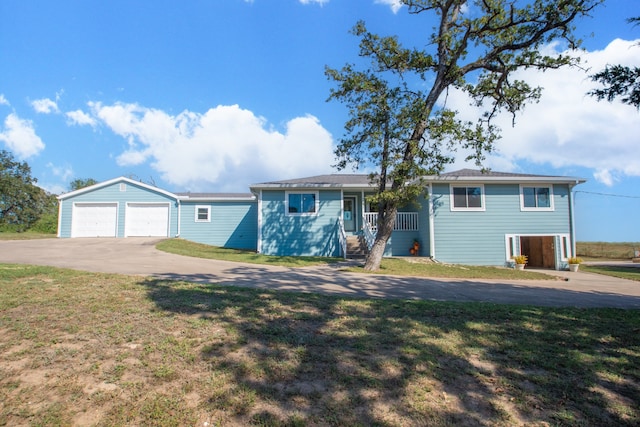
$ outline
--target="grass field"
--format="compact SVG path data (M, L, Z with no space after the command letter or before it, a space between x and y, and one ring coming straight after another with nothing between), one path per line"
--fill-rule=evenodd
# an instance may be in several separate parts
M30 266L0 265L0 425L51 425L248 426L336 426L479 425L483 426L610 425L640 425L640 310L591 309L561 309L486 304L354 299L167 281Z
M630 259L635 257L635 251L640 251L640 242L617 243L605 242L577 242L576 247L577 255L581 257L588 258L613 259Z
M28 232L8 232L4 231L0 233L0 240L26 240L37 239L56 238L56 234L52 234L31 232L27 231Z
M427 262L420 262L419 258L387 258L383 259L380 270L376 274L424 277L453 278L506 279L544 280L554 279L554 276L530 271L517 271L513 269L497 267L456 265ZM344 258L273 256L258 254L252 251L221 248L178 239L167 239L156 245L157 249L167 252L181 255L246 263L283 266L290 267L304 267L344 261ZM344 269L353 272L366 273L360 265Z

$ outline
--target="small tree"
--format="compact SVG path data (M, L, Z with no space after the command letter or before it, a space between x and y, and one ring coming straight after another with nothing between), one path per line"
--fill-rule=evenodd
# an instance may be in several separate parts
M341 140L335 152L340 170L350 164L375 166L378 171L371 176L378 190L371 201L378 204L377 236L364 266L368 270L378 270L387 241L392 233L398 208L425 190L421 177L442 172L445 166L453 162L455 149L464 148L469 154L466 160L474 160L479 167L499 136L499 129L492 125L492 118L503 109L514 115L527 103L540 99L541 89L512 78L515 71L528 68L544 70L575 64L578 60L568 55L549 56L541 52L540 46L558 40L564 40L569 48L576 49L580 44L573 34L573 21L587 14L603 0L534 0L528 1L498 0L403 0L411 15L436 17L434 32L424 39L421 47L403 47L397 37L381 37L368 31L364 22L357 23L352 32L360 38L360 56L370 61L370 67L360 70L350 63L339 70L326 67L326 76L336 84L328 99L345 103L349 110L349 119L345 125L347 136ZM453 88L466 92L478 106L486 106L486 112L475 123L461 120L457 117L458 113L446 107L445 95Z
M49 197L43 189L35 185L37 180L31 176L30 166L25 162L16 162L11 153L5 150L0 150L0 228L16 231L25 231L40 218L41 214L49 207Z
M591 76L593 81L601 83L605 87L589 92L589 95L594 96L599 100L605 99L610 102L618 98L624 103L640 109L640 68L620 65L607 65L605 69ZM631 23L640 23L640 17L627 19Z

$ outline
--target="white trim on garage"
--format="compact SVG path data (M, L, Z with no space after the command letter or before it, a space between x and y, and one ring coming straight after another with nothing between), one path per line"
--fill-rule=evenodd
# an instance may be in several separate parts
M73 204L72 214L71 237L117 237L118 222L117 219L118 206L117 202L77 202Z
M170 203L148 203L130 202L126 204L125 217L125 226L124 237L169 237L170 212Z

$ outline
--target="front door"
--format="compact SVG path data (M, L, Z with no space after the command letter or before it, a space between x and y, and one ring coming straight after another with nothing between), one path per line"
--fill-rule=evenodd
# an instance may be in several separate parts
M356 232L356 201L355 197L344 197L343 204L344 207L343 212L343 216L344 228L346 232Z
M520 241L520 253L528 256L527 266L534 268L542 268L555 269L555 253L554 236L521 236Z

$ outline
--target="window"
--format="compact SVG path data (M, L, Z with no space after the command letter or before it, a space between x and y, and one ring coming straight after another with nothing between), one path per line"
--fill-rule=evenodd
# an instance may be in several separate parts
M553 195L551 187L542 187L522 186L521 184L521 210L553 210Z
M484 211L484 195L483 186L451 186L451 210L467 210Z
M315 215L318 210L318 192L308 193L300 193L288 192L286 195L286 211L287 215Z
M195 222L210 222L210 211L211 207L209 206L196 206L195 209Z

